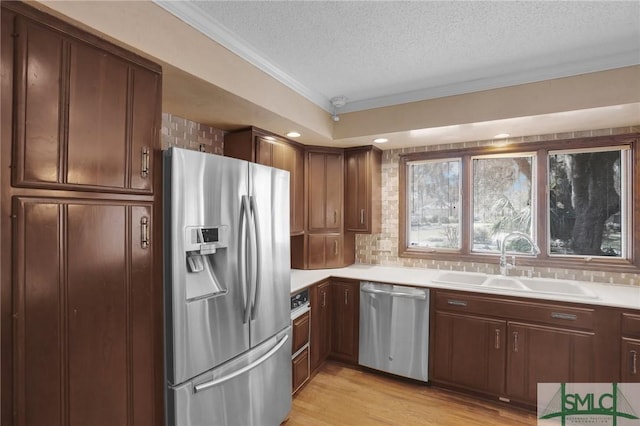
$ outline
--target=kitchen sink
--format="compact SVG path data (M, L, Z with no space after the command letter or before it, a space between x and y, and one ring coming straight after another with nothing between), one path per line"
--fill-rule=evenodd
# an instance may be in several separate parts
M508 277L499 276L495 276L490 278L483 283L481 287L501 288L513 290L521 290L526 291L529 289L517 279L512 278Z
M571 296L575 297L596 299L598 296L588 289L578 283L563 280L539 278L513 277L475 273L457 272L453 271L451 272L444 272L432 280L435 283L448 284L500 290L499 289L531 293Z
M467 285L471 285L476 286L480 285L487 280L488 276L487 274L479 273L451 272L445 272L434 278L433 282L446 284Z
M588 289L576 283L561 280L534 278L520 278L519 280L529 289L533 292L542 293L553 294L568 295L589 298L598 298L595 294Z

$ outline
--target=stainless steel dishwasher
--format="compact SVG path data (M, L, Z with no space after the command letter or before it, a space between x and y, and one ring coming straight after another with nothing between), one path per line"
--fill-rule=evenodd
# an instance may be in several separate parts
M429 289L418 288L361 281L360 291L359 365L426 382L428 381L429 300Z

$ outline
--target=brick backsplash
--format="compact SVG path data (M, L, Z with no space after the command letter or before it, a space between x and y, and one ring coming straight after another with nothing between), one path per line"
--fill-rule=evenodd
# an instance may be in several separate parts
M223 146L224 132L220 130L207 125L195 122L167 113L162 113L162 126L161 137L162 149L164 150L172 146L223 155Z
M470 141L459 144L443 144L382 151L382 230L380 234L366 235L356 235L356 263L429 268L436 269L491 273L499 273L498 265L493 263L444 261L398 257L399 184L398 175L400 153L445 150L464 146L465 148L487 146L506 142L503 138L499 140ZM535 268L522 268L528 270L533 269L533 275L539 277L567 279L633 285L640 285L640 274L633 274L539 267ZM640 133L640 125L618 128L590 130L557 134L539 135L506 139L510 143L523 143L595 136ZM518 275L518 267L514 273Z

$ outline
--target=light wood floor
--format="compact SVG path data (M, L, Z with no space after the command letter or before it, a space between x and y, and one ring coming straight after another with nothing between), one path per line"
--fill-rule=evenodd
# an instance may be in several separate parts
M342 364L327 362L313 379L294 396L292 411L284 426L313 425L429 425L447 426L451 425L478 426L502 426L535 425L537 420L535 414L481 400L428 386L395 379L383 375L347 367Z

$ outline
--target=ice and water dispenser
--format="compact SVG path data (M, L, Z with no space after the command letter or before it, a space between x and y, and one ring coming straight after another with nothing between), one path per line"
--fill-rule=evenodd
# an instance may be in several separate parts
M187 270L186 279L187 300L191 301L216 296L227 292L226 284L219 281L216 275L216 265L225 265L227 256L228 236L228 226L198 227L186 227L184 244Z

